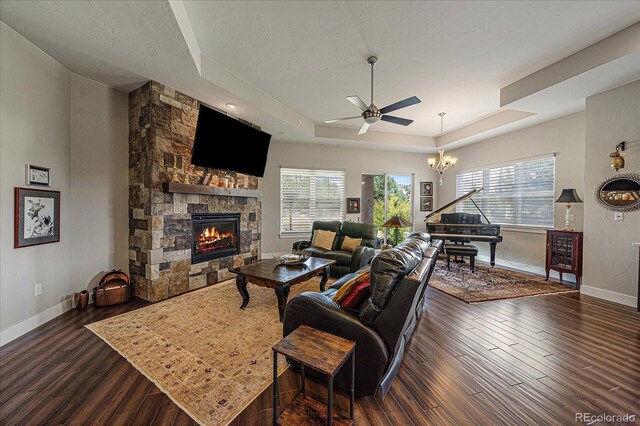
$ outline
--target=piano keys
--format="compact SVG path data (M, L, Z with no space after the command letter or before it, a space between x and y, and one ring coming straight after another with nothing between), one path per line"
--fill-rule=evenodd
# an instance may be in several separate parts
M502 241L502 237L500 233L500 225L491 224L482 211L475 203L471 197L482 190L482 188L471 190L467 193L428 215L425 219L427 230L433 238L447 241L464 243L474 241L490 243L490 258L491 266L495 266L495 253L497 244ZM480 213L479 214L461 213L442 213L450 208L468 199L473 203ZM440 214L440 221L435 219ZM483 217L486 223L481 222Z

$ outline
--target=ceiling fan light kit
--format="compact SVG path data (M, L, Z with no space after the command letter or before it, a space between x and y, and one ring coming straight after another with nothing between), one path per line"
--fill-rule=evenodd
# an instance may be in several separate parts
M358 95L348 96L346 99L362 110L361 116L357 116L326 120L325 123L331 123L359 118L363 118L364 122L358 133L360 135L365 134L370 126L375 124L382 120L394 124L406 126L410 125L414 121L409 119L388 115L386 114L421 102L415 95L411 97L379 109L374 103L374 66L379 59L375 56L370 56L367 60L371 68L371 103L368 107Z

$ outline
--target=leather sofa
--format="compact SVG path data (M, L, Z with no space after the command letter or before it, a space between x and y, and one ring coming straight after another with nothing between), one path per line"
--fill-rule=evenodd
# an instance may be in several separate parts
M306 292L291 299L285 308L283 324L283 336L287 335L303 324L356 342L356 367L355 390L358 395L374 395L380 388L381 396L385 396L398 370L407 343L410 338L417 321L428 280L434 268L437 256L441 249L441 242L432 242L427 233L414 233L393 249L383 251L374 257L370 265L371 294L360 307L359 312L347 309L334 302L332 298L345 282L357 274L351 273L338 280L322 293ZM336 385L348 389L350 384L350 370L342 369L335 378Z
M367 265L375 253L374 249L377 235L377 231L374 225L361 223L334 221L314 221L312 228L312 235L314 230L328 230L336 233L331 250L326 250L316 247L311 247L311 239L302 241L298 241L293 244L293 250L304 250L311 253L315 257L325 258L335 260L336 264L331 267L331 277L341 277L349 273L354 272ZM362 238L361 244L352 252L340 250L345 236L353 238Z

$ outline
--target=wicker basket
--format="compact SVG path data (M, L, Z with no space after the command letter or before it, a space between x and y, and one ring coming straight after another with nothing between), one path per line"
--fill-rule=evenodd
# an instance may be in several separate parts
M99 307L104 306L108 306L126 302L130 300L132 296L131 286L130 285L128 276L120 270L113 270L103 276L98 286L93 291L95 306Z

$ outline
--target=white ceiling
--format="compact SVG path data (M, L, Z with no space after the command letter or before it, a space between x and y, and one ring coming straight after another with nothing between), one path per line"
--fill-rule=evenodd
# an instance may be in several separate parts
M0 2L0 19L74 72L128 92L150 78L173 87L214 106L223 107L228 101L239 104L236 114L261 126L281 140L327 143L348 143L358 146L427 152L436 148L432 137L440 132L438 112L446 110L445 131L457 129L500 111L500 89L640 20L640 1L402 2L340 2L148 1L22 1L4 0ZM370 137L357 137L355 142L335 137L331 140L315 137L323 120L359 114L344 96L357 94L369 103L369 71L366 57L377 54L375 103L380 107L415 94L423 103L393 113L416 121L408 128L380 122ZM539 102L534 109L519 108L537 115L521 120L521 127L569 113L582 107L574 98L556 103ZM358 128L361 123L356 119L343 125ZM630 64L631 72L640 71L635 62ZM412 141L404 146L402 142L393 144L394 139ZM386 132L403 133L402 139ZM481 134L470 141L482 140Z
M358 115L359 110L346 100L345 96L357 94L368 104L370 100L368 55L377 55L375 104L380 107L416 94L422 100L421 104L393 113L416 121L406 128L388 123L378 123L375 130L433 136L440 132L438 112L446 111L445 124L450 130L499 109L499 89L608 36L640 19L640 2L528 2L508 1L366 2L228 2L184 1L185 8L203 54L229 70L315 122L341 117ZM362 120L352 120L343 125L359 129Z

